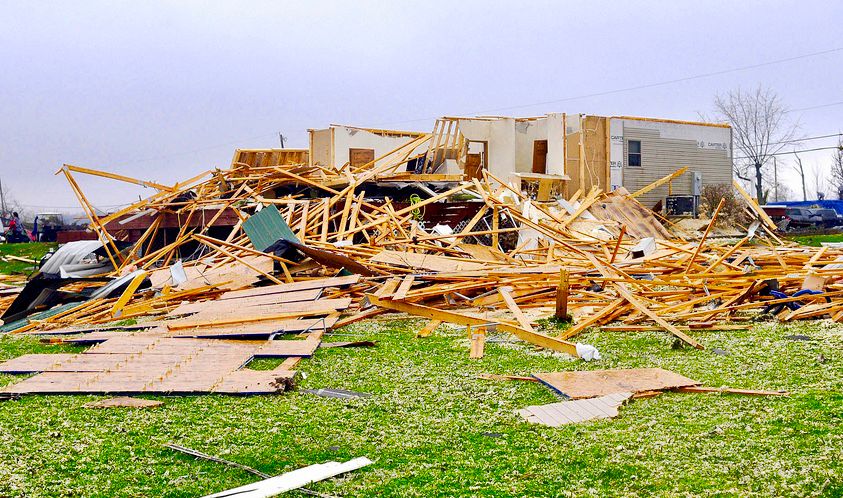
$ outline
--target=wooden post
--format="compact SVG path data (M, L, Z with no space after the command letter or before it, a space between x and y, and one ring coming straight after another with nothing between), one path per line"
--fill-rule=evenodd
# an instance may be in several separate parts
M560 269L560 281L557 289L555 317L560 320L567 320L568 312L567 313L568 305L569 281L568 272L564 269Z
M484 355L484 350L486 335L486 331L485 327L478 327L474 333L470 335L470 342L471 340L469 359L482 359ZM470 331L470 326L468 328Z
M613 264L615 260L620 246L626 230L626 226L622 224L618 237L617 242L613 250L610 260L610 264Z
M498 231L499 227L499 221L500 213L496 204L493 209L492 230L492 248L500 250L499 241L499 235Z

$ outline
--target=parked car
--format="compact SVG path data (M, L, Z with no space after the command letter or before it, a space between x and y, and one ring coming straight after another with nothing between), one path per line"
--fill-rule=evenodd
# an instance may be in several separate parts
M818 220L812 212L813 210L805 208L786 208L784 217L788 222L788 226L791 228L803 228L816 227L818 224Z
M811 209L812 215L817 225L826 228L834 227L839 225L839 222L837 213L834 209L826 208L820 208L818 209Z

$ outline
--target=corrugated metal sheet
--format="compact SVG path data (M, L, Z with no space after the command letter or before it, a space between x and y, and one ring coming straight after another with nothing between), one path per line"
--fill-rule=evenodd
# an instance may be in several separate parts
M277 208L273 205L270 205L246 220L243 224L243 229L249 238L256 250L263 251L280 239L282 239L299 243L299 240L284 220Z

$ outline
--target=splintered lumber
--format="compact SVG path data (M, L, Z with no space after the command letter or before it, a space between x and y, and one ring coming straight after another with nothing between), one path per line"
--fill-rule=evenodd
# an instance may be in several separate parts
M399 266L404 266L413 269L420 269L441 272L455 272L469 270L478 270L484 268L484 264L473 262L469 260L464 260L442 256L400 252L388 250L384 250L370 260L373 262Z
M588 328L597 324L608 317L614 314L622 307L624 300L622 299L618 299L605 306L598 312L578 322L573 326L563 332L560 336L561 339L567 339L575 336L586 330Z
M484 327L479 327L471 331L470 344L471 344L469 357L472 359L479 359L483 358L486 335Z
M424 327L417 332L417 337L429 337L432 333L443 321L434 319L428 322Z
M623 298L639 311L651 319L666 330L688 344L698 349L704 349L704 346L671 324L666 321L648 308L640 301L634 297L624 284L618 283L614 283L613 287Z
M556 306L555 317L559 320L567 320L568 314L569 277L568 272L564 269L560 269L560 280L557 288L556 299ZM621 234L622 237L623 230Z
M535 332L530 322L518 306L510 293L513 289L510 287L499 287L499 292L508 308L513 314L518 322L520 327L531 332Z
M688 168L689 167L685 166L666 176L650 184L631 194L630 193L630 197L637 197L645 194L665 184L670 182L675 179L687 172Z
M539 333L530 331L514 325L503 322L485 320L481 318L419 305L379 298L370 293L367 298L374 305L389 309L427 318L461 325L485 327L493 326L497 329L510 333L523 340L539 346L569 354L573 356L578 356L575 344L561 340Z
M843 247L810 248L777 238L775 224L743 189L736 188L758 220L737 243L713 237L723 204L722 200L702 234L674 225L635 200L687 172L684 167L631 194L622 187L610 192L585 184L567 200L553 194L548 184L525 190L483 169L467 173L467 141L456 118L442 118L431 134L366 129L398 139L385 154L335 165L322 164L306 150L269 149L237 150L229 167L212 169L170 185L69 165L61 169L101 245L95 265L104 271L103 280L82 279L54 288L35 278L20 292L1 292L2 332L48 335L75 329L97 329L70 341L112 344L110 334L183 341L264 340L299 334L298 341L276 341L252 353L293 353L276 376L232 370L213 387L196 380L205 393L279 392L300 359L309 355L330 330L396 310L430 320L417 334L424 338L443 322L467 326L472 358L481 356L485 333L506 332L535 345L576 355L577 345L566 340L593 326L608 331L664 330L696 348L702 348L689 330L735 330L746 325L755 313L775 313L775 321L827 318L843 322ZM73 176L81 174L153 188L155 193L109 215L100 216ZM22 358L44 372L20 383L48 391L48 386L82 389L67 378L87 372L53 372L58 364L80 369L94 360ZM128 289L43 310L29 307L42 292L88 296L107 280L137 272ZM532 328L539 318L575 319L573 326L554 338ZM158 364L133 379L162 390ZM116 319L136 318L149 326L145 331L113 328ZM206 364L229 363L229 352L218 347ZM636 246L648 246L647 254L632 254ZM588 174L585 161L580 161L581 177ZM820 293L796 296L804 288ZM139 276L147 271L151 287Z
M773 220L768 216L764 210L760 208L756 201L743 189L738 181L733 179L733 185L735 189L747 203L750 208L758 217L767 228L771 230L776 230L777 226Z

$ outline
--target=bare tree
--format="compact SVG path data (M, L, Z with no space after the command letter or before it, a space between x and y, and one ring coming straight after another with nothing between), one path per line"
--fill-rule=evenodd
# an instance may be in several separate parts
M814 186L817 199L822 200L825 198L825 190L826 184L825 180L824 169L821 164L817 163L813 163L811 167L811 171L812 177L814 181Z
M834 193L836 194L838 199L843 199L843 134L838 139L838 146L833 155L829 180L834 189Z
M793 141L799 125L788 121L788 110L776 93L770 89L759 85L755 90L745 91L738 89L715 97L715 106L719 119L728 121L732 127L734 145L743 157L735 163L734 173L741 179L755 185L756 197L759 203L763 203L765 197L764 188L763 169L769 159Z
M10 194L8 187L0 181L0 217L11 217L13 212L17 212L22 220L30 218L30 214L28 209Z
M794 149L794 154L796 162L796 165L793 166L794 170L800 175L802 190L803 201L807 201L807 194L806 183L805 170L801 159Z

